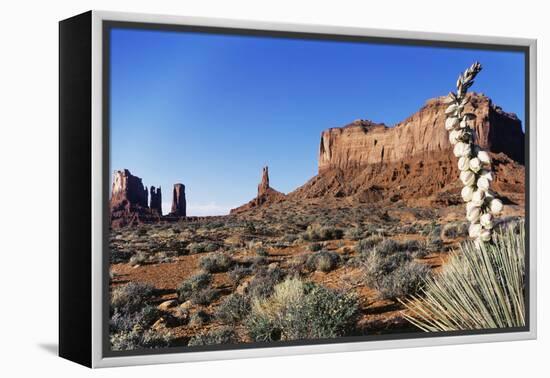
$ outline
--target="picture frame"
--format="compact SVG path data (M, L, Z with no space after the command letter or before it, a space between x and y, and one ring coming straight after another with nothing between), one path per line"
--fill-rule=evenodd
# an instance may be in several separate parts
M332 26L291 24L208 18L98 11L90 11L60 22L59 87L60 220L59 245L59 355L90 368L135 365L336 352L535 339L536 335L536 290L537 154L536 148L537 118L536 40L528 39L418 32ZM516 51L524 56L524 79L525 197L525 327L504 329L500 328L417 334L393 333L363 336L345 336L329 339L302 339L271 343L243 343L189 348L185 346L112 352L109 341L110 255L111 209L110 201L112 190L110 157L113 149L110 125L112 121L111 86L111 31L116 28L177 33L189 32L221 35L225 34L258 38L282 38L315 41L366 43L490 51ZM451 89L456 77L450 77L449 81Z

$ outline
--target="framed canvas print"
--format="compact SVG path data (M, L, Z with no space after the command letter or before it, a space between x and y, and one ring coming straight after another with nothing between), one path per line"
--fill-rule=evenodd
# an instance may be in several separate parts
M90 11L60 22L60 356L91 367L113 366L528 339L536 338L536 149L536 40L443 34Z

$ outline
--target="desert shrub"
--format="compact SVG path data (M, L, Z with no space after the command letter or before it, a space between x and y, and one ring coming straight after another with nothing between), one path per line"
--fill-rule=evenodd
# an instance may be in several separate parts
M211 288L204 288L193 292L190 297L191 302L198 305L207 305L214 301L214 300L218 298L219 294L219 291Z
M237 342L235 334L233 330L227 327L222 328L197 335L191 338L187 346L200 346L222 344L229 344Z
M260 246L256 248L255 251L258 256L267 257L268 255L268 253L265 247Z
M284 241L288 243L292 243L298 239L299 237L296 235L292 233L288 233L290 234L285 234L285 236L283 238Z
M144 252L138 252L130 257L129 262L130 265L132 266L141 265L147 262L148 258L147 254Z
M366 283L371 286L375 286L385 276L391 273L400 266L411 261L411 255L407 253L394 253L386 255L381 254L377 250L373 250L366 258L364 264L364 268Z
M147 328L153 324L160 316L160 311L155 307L150 305L146 305L136 312L125 312L117 311L110 317L109 327L111 332L129 332L137 326L143 328Z
M351 240L358 240L362 238L364 234L364 230L363 229L358 227L354 227L354 228L347 229L345 233L345 238Z
M315 242L308 245L308 249L313 252L320 251L323 247L324 246L320 243Z
M424 285L424 281L430 274L430 270L426 265L409 261L399 266L386 275L382 275L381 279L374 284L374 285L378 292L381 299L391 299L408 296L418 293Z
M111 294L111 310L126 313L132 313L141 309L149 298L151 297L154 291L154 287L148 284L135 282L130 282L128 284L114 288Z
M415 258L425 258L429 253L429 249L426 241L425 243L420 243L418 249L417 249L412 252L412 256Z
M210 315L204 311L200 310L195 313L191 315L190 319L189 324L194 327L199 327L205 324L206 323L210 320Z
M442 229L442 234L445 238L454 239L460 237L464 237L468 236L468 223L466 222L459 222L457 223L453 223L445 224Z
M384 240L381 236L375 235L374 235L367 238L359 240L355 248L357 252L361 254L368 253L372 248L376 246Z
M230 294L221 303L216 310L215 314L216 318L225 323L237 323L246 316L250 309L250 303L248 298L242 295L238 294Z
M139 227L141 228L138 228L136 232L138 236L145 236L149 233L148 232L147 228L143 227Z
M443 241L439 235L429 235L426 241L426 247L428 251L433 251L431 252L439 251L443 248L444 244L443 245Z
M401 247L400 243L392 239L385 239L376 246L376 250L379 254L384 255L389 255L402 250Z
M184 302L190 299L193 294L198 291L204 289L208 287L213 277L208 273L200 273L202 274L195 275L184 281L183 281L177 289L178 297L181 302Z
M408 224L410 225L405 225L400 228L400 233L409 234L417 234L418 232L418 225L416 224Z
M343 236L343 231L340 229L335 227L329 226L310 225L304 233L302 233L302 238L306 241L317 241L332 240L341 239Z
M206 243L204 247L205 252L213 252L219 249L221 247L218 244L209 242L210 243Z
M125 332L112 333L110 336L110 341L112 350L119 351L140 349L147 348L157 348L168 347L172 343L173 337L171 333L167 331L157 330L153 331L148 329L144 331L138 328Z
M278 267L274 269L268 269L262 266L262 269L259 269L252 280L250 282L247 290L250 295L254 297L264 297L268 296L272 293L273 289L284 277L284 272Z
M207 255L200 258L199 263L200 268L210 273L227 272L234 262L232 258L226 254L222 253L211 253Z
M190 254L195 254L202 253L206 251L205 244L201 243L197 243L193 242L188 245L188 249Z
M309 255L306 263L307 269L328 272L336 268L341 260L339 254L329 251L322 251Z
M244 266L242 265L234 265L229 271L228 273L229 277L233 284L233 285L237 285L243 278L252 274L252 269Z
M111 264L122 263L128 262L131 257L133 256L132 252L126 250L115 248L111 248L110 259Z
M412 299L402 302L409 311L403 315L413 324L426 332L518 327L525 326L524 280L525 276L525 245L524 222L518 225L518 233L513 227L494 231L494 243L482 243L478 248L474 241L467 241L461 244L459 253L455 253L444 266L441 273L426 279L425 296L416 296Z
M257 341L290 340L339 337L348 334L353 328L358 312L358 304L355 297L343 294L312 283L306 284L296 278L290 278L277 285L272 294L266 298L253 298L250 314L245 323L250 336Z

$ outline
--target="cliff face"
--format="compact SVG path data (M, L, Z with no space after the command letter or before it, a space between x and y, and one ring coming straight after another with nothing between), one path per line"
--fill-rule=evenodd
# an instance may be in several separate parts
M292 198L345 197L353 196L363 202L373 202L389 198L393 200L421 198L434 195L439 200L443 193L457 193L459 189L457 164L448 139L448 133L444 126L445 118L444 111L446 107L442 97L430 100L417 112L402 122L392 127L361 120L340 128L332 128L322 132L319 153L318 174L301 187L288 195ZM485 96L473 94L466 110L477 115L474 125L478 138L477 143L492 153L495 177L493 189L501 193L524 194L524 136L519 119L513 114L504 112Z
M121 205L124 206L126 202L129 203L144 207L148 207L148 193L142 182L141 178L132 175L129 170L125 169L119 171L115 171L113 175L112 191L111 204L111 208L116 207Z
M334 169L347 170L377 164L391 164L414 158L419 158L446 153L451 147L444 125L445 119L443 97L430 100L418 112L392 128L366 121L358 121L341 128L332 128L322 132L319 153L319 173ZM515 115L506 113L494 105L486 96L473 94L467 111L476 114L475 127L479 145L495 153L503 153L520 164L524 163L524 136L519 119Z

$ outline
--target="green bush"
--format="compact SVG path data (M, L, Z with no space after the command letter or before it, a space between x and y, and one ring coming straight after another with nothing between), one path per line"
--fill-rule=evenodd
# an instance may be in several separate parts
M154 287L152 285L138 282L130 282L130 283L114 288L111 294L111 311L116 311L126 313L130 313L135 312L141 309L152 295L154 291Z
M235 265L230 269L228 273L229 277L233 284L234 285L238 285L239 283L243 278L252 274L252 269L244 266L242 265Z
M222 344L229 344L237 342L237 340L234 331L229 328L226 327L219 329L197 335L191 338L187 346L200 346Z
M267 257L268 255L268 253L266 249L265 248L260 246L261 247L257 247L255 251L257 255L263 257Z
M191 302L198 305L208 305L216 299L217 299L219 295L219 291L211 288L204 288L193 292L190 297Z
M203 273L193 276L186 280L182 282L176 290L178 294L178 297L181 302L184 302L191 299L192 295L197 292L208 287L212 279L211 274L207 273Z
M201 243L190 243L187 248L188 248L190 254L196 254L205 252L206 250L205 244Z
M216 318L225 323L236 323L240 321L247 315L250 310L250 302L248 298L242 295L234 293L227 296L217 308L215 314Z
M161 315L160 311L154 306L146 305L137 311L131 312L115 311L110 319L109 326L111 332L117 332L130 331L136 327L147 328L153 324Z
M132 266L141 265L147 262L148 261L148 257L146 253L144 252L138 252L130 257L129 262L130 265Z
M173 337L170 332L166 331L154 330L156 331L148 330L143 331L143 330L137 328L127 332L112 333L110 336L110 341L112 350L117 351L134 350L148 348L159 348L168 347L172 344Z
M234 262L232 258L226 254L222 253L211 253L207 255L200 258L199 263L200 268L207 272L212 273L227 272Z
M323 247L324 246L320 243L315 242L308 245L308 249L313 252L320 251Z
M440 274L427 278L425 282L425 296L416 296L412 299L402 302L409 311L403 314L410 322L426 332L519 327L525 326L525 242L524 223L520 222L519 226L495 231L493 243L482 243L478 248L473 241L467 241L461 244L460 253L455 253L444 266Z
M262 266L257 272L252 280L251 280L247 289L247 293L253 297L265 297L271 295L274 287L283 279L285 275L283 271L279 268L272 269L268 269Z
M190 243L188 246L189 253L194 254L202 253L207 252L213 252L219 249L219 245L215 243L207 242L202 242L198 243Z
M319 271L328 272L336 268L340 262L340 258L339 254L331 251L321 251L313 254L309 255L306 261L306 267L310 270L315 270Z
M445 224L442 229L442 234L445 238L454 239L460 237L467 237L468 235L468 223L466 222L459 222L457 223L453 223Z
M367 238L359 240L355 248L358 253L363 254L370 252L371 249L376 246L384 240L381 236L375 235L374 235Z
M312 283L305 284L297 278L291 278L282 282L275 287L272 295L266 298L253 298L250 314L245 323L251 337L257 341L292 340L339 337L348 334L353 330L358 313L358 303L356 298Z
M354 227L354 228L347 229L345 233L345 238L351 240L358 240L362 238L364 234L364 230L362 228L358 227Z
M407 262L399 266L388 274L382 276L380 280L376 282L374 286L377 290L381 299L394 299L400 297L404 297L418 293L423 288L425 280L431 275L430 270L426 265L413 262Z
M200 310L195 313L191 315L189 323L190 326L195 327L199 327L203 325L209 321L210 319L210 315L204 311Z
M344 232L340 229L335 227L329 226L310 225L304 233L302 233L302 239L306 241L316 241L333 240L342 239Z

